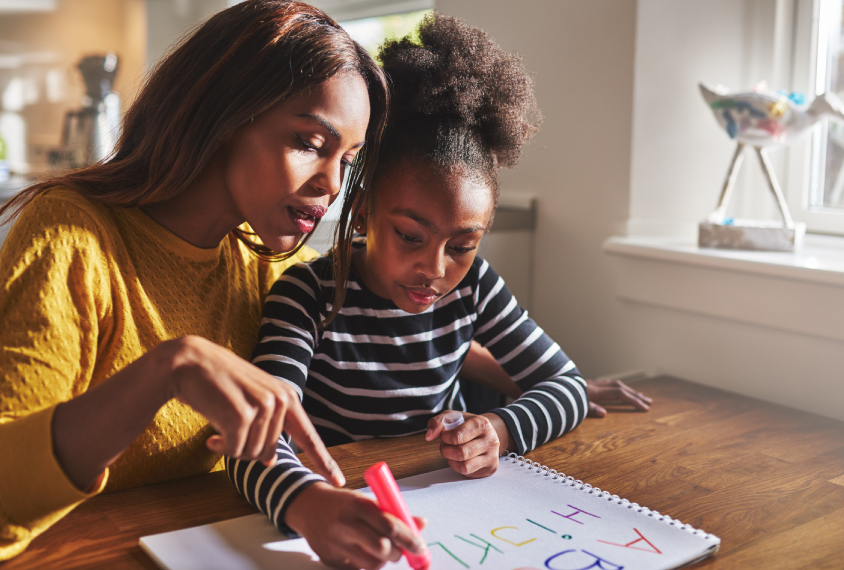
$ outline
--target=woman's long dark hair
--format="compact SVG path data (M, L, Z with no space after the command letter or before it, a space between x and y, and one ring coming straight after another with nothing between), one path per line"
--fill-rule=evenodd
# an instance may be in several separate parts
M336 315L343 303L350 262L352 229L349 220L351 211L360 201L360 189L369 185L375 167L380 139L386 122L388 90L384 75L370 55L327 15L306 3L278 0L249 0L214 15L159 63L124 119L122 133L112 157L88 167L69 172L28 187L0 208L0 216L7 223L38 195L55 186L66 186L96 202L118 207L136 207L163 201L182 193L203 172L212 158L240 126L276 104L320 84L341 71L355 71L365 79L369 95L370 115L365 141L346 177L348 189L335 239L337 244L334 266L336 283L334 305L328 321ZM291 257L300 249L304 242L291 252L280 253L254 241L239 227L231 232L258 256L275 261Z

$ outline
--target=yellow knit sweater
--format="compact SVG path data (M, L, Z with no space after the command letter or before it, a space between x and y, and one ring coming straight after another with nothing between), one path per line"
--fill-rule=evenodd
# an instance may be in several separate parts
M228 237L215 249L196 248L156 223L137 208L110 208L88 200L69 189L56 188L38 197L20 214L0 250L0 500L0 561L16 555L35 537L85 499L97 493L164 481L221 468L220 458L204 446L211 429L202 416L175 400L168 403L104 476L93 493L82 493L69 481L52 453L51 421L56 406L99 384L164 340L190 334L203 336L248 359L256 342L263 299L277 276L291 263L314 256L313 250L304 250L288 262L268 263L259 260L234 238Z

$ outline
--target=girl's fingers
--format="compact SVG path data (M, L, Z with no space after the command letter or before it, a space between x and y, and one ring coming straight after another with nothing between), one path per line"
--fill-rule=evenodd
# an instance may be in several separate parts
M467 443L471 441L486 436L488 430L494 431L486 418L479 416L464 414L465 420L463 424L451 430L441 430L442 441L448 445L457 446Z
M472 458L466 461L457 461L449 460L448 462L450 467L457 472L469 478L478 478L490 476L497 471L498 463L498 459L497 454L491 454L487 453Z
M325 477L336 487L341 487L345 485L345 477L337 464L331 456L299 402L297 397L287 408L287 416L284 428L291 436L298 446L312 461L318 472Z
M431 441L437 438L443 431L442 417L451 410L447 410L435 416L428 421L427 426L427 430L425 436L426 441Z
M413 518L417 525L417 527L420 531L427 527L427 519L424 517L418 517L414 516Z
M596 417L600 418L605 417L607 413L606 409L599 405L593 402L589 402L589 410L587 415L591 417Z
M387 560L374 557L358 545L354 545L348 550L350 551L348 556L344 561L348 560L350 564L349 567L354 569L375 570L379 569L384 565Z
M646 411L649 407L649 402L644 401L644 396L637 392L621 390L620 394L620 398L622 401L632 405L639 410Z
M357 534L354 538L354 542L365 556L382 563L389 561L397 561L401 556L401 551L386 533L380 532L376 532L372 527L365 525L360 525L356 528Z
M360 509L360 515L375 537L382 537L387 539L390 548L420 553L424 551L426 547L424 541L412 530L398 518L390 514L381 512L375 502L371 501Z

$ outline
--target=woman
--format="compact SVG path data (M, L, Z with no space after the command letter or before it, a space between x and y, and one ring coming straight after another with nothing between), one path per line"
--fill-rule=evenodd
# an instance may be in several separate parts
M386 113L388 92L382 73L367 53L321 11L299 2L250 0L215 15L158 66L125 118L123 134L113 159L30 187L0 209L0 216L19 215L0 252L0 446L0 561L19 554L31 540L83 500L100 492L157 482L220 468L220 454L272 462L279 433L286 429L332 483L343 485L343 476L321 443L292 389L244 361L256 342L263 297L285 266L314 254L300 245L340 191L345 173L353 190L338 229L339 250L348 252L351 229L345 222L358 187L369 179ZM345 283L349 253L339 258L336 279Z

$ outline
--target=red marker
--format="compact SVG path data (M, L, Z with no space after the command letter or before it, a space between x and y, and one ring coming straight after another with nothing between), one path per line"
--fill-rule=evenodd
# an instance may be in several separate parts
M381 510L397 517L411 529L416 535L420 536L419 530L400 492L397 484L386 462L380 462L368 468L364 474L364 479L372 490L378 501ZM415 570L427 570L430 566L431 561L430 552L426 550L423 555L416 555L403 550L403 553L411 567Z

